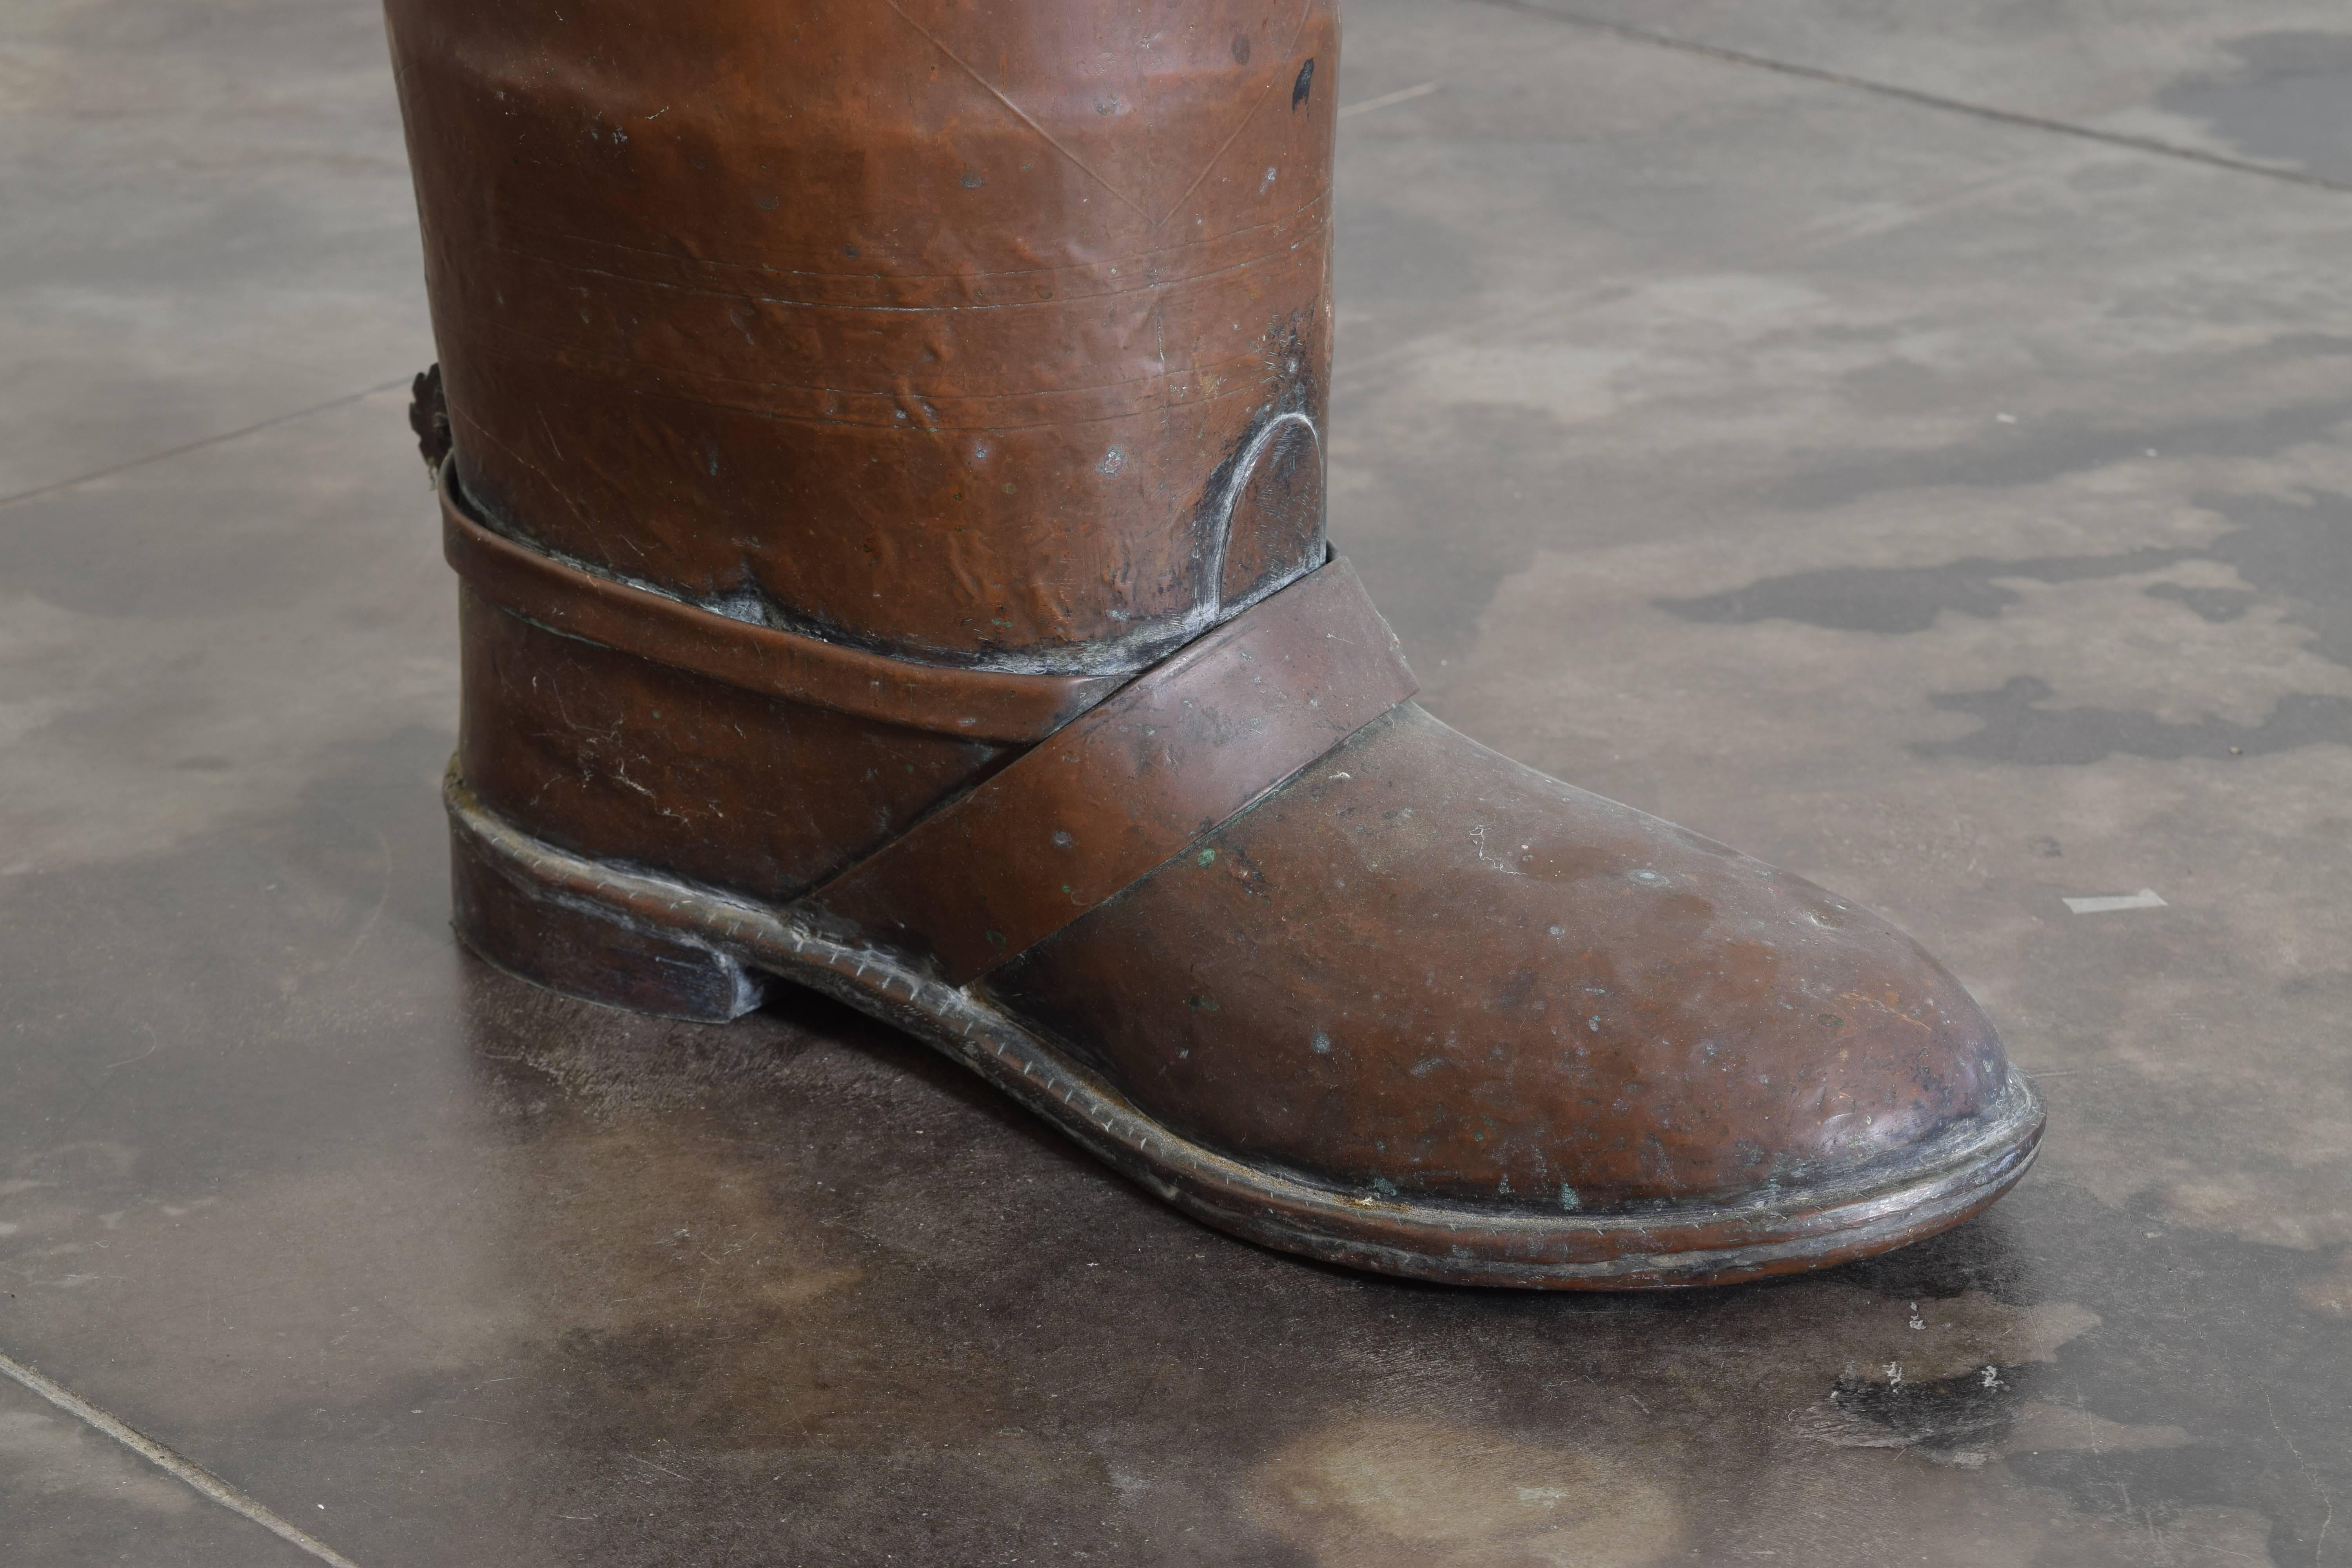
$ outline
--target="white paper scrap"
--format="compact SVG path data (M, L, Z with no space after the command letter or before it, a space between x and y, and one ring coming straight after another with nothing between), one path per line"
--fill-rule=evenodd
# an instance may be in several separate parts
M2134 894L2063 897L2063 900L2073 913L2088 914L2137 909L2168 907L2165 901L2152 889L2145 888Z

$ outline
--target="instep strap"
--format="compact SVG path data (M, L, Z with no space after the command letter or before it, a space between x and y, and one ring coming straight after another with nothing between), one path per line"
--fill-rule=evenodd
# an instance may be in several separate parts
M961 984L1012 959L1169 861L1418 689L1396 640L1344 559L1334 559L1155 666L973 789L811 895L809 904L938 961L950 981Z

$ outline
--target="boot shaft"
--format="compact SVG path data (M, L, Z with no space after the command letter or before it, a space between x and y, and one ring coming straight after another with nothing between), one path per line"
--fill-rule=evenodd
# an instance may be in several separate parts
M1118 673L1138 668L1321 562L1335 16L1327 0L1194 0L1138 11L1079 0L816 2L813 0L388 0L390 28L423 218L428 280L463 494L500 528L560 557L731 616L891 655L985 670Z

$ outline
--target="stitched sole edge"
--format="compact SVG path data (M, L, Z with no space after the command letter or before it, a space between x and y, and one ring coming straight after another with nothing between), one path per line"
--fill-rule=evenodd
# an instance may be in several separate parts
M1814 1184L1769 1190L1735 1201L1597 1214L1496 1211L1357 1193L1223 1155L1171 1131L987 999L927 976L890 952L778 909L644 870L596 861L536 839L488 810L452 764L443 790L454 836L479 864L525 897L818 990L920 1039L988 1080L1118 1171L1205 1224L1271 1247L1361 1269L1456 1284L1548 1289L1618 1289L1716 1285L1823 1267L1889 1250L1962 1223L2000 1198L2032 1163L2045 1119L2040 1096L2015 1068L1988 1112L1945 1129L1889 1163L1833 1173Z

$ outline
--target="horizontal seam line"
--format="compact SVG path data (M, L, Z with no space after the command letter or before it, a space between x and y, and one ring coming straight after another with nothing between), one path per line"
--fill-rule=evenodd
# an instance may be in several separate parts
M592 350L576 350L580 356L613 365L650 371L657 376L715 384L719 386L806 394L831 393L844 397L898 400L896 391L847 389L770 382L754 382L649 365L646 362ZM1166 384L1203 374L1195 370L1159 372L1121 381L1056 390L971 395L911 394L915 400L932 409L943 403L1004 403L1042 398L1087 396L1154 383ZM695 395L676 384L627 388L629 396L664 395L698 405L730 409L758 418L890 430L910 430L918 427L767 408L751 408ZM1058 428L1167 412L1178 403L1148 403L1128 412L1089 416L1082 419L1045 420L1035 425L961 425L927 421L919 427L929 431ZM505 323L494 323L491 330L528 343L564 350L561 341ZM546 367L587 384L611 386L614 384L584 374L582 368L551 357ZM1232 378L1233 390L1180 402L1183 407L1202 407L1240 395L1244 378ZM1264 363L1262 355L1239 355L1214 364ZM1281 379L1270 372L1255 379L1258 386Z
M494 247L520 259L573 272L695 297L816 310L920 314L1020 309L1037 310L1067 309L1096 301L1121 300L1218 278L1253 267L1279 261L1297 248L1296 245L1253 257L1211 270L1139 283L1137 287L1062 297L980 302L909 305L799 300L775 295L747 293L656 279L544 255L509 245Z
M979 273L889 273L824 271L810 268L775 268L752 262L688 256L651 247L543 229L524 230L520 232L655 258L693 268L750 271L771 277L819 279L831 280L881 278L902 282L940 282L1047 277L1087 272L1098 268L1150 260L1199 246L1232 241L1265 229L1278 228L1319 206L1329 207L1331 192L1328 185L1311 198L1279 217L1231 231L1214 241L1188 241L1185 245L1123 253L1092 261L1060 266L1000 269Z

